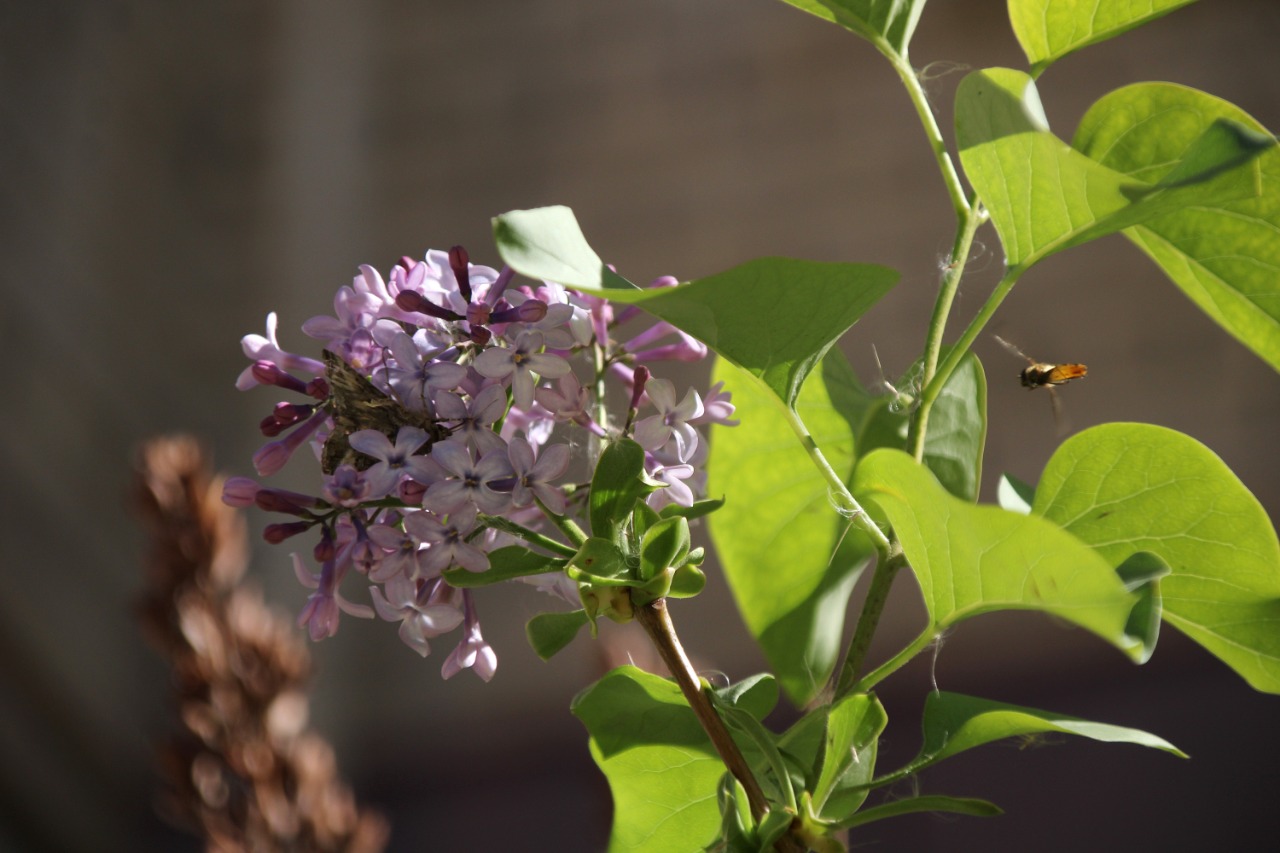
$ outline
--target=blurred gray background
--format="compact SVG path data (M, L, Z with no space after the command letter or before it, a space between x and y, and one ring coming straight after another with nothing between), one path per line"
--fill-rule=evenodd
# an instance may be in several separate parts
M0 846L19 851L195 849L153 816L153 743L170 728L167 674L132 622L143 540L125 505L132 447L156 432L191 430L208 440L225 471L249 474L257 423L275 397L234 391L242 334L261 331L267 311L280 311L282 343L308 349L298 324L331 308L332 293L365 261L385 270L399 256L463 242L477 261L494 263L488 218L511 208L570 204L595 247L631 279L702 276L760 255L880 262L901 270L903 280L844 343L863 379L874 380L873 342L891 376L916 358L952 227L950 208L910 105L888 65L855 37L772 0L251 2L10 1L0 5L0 255L4 279L3 337L24 362L11 364L0 435L6 481L0 611ZM1191 763L1133 747L985 748L926 774L924 791L993 798L1009 812L997 820L904 817L857 836L857 849L976 850L1250 849L1260 833L1278 829L1272 794L1280 782L1278 700L1263 696L1169 629L1153 662L1138 669L1092 639L1035 616L990 616L962 626L945 645L936 670L941 687L1153 730L1193 755ZM522 623L546 602L525 588L483 594L484 627L501 660L493 683L437 675L448 645L424 662L400 644L391 625L346 619L339 637L315 646L314 723L332 739L359 799L391 815L393 850L601 850L607 835L609 799L567 703L602 671L601 645L582 640L545 665L525 645ZM1120 237L1056 256L1023 280L995 327L1039 359L1087 362L1091 374L1062 394L1074 428L1120 419L1181 429L1216 449L1276 518L1280 509L1277 376L1209 321ZM1280 128L1280 7L1272 0L1213 0L1061 61L1041 79L1042 98L1058 134L1067 138L1090 101L1124 83L1162 78L1232 99L1270 128ZM1025 64L996 1L933 0L911 49L946 128L963 67ZM1002 470L1034 482L1057 441L1047 400L1017 387L1018 362L985 337L978 346L991 386L985 498ZM764 667L714 570L706 594L675 609L698 664L738 679ZM918 746L918 708L929 685L927 660L883 685L891 720L883 766L907 759ZM252 571L276 606L295 614L305 599L282 550L261 548ZM965 323L1001 270L991 229L954 312ZM899 583L880 654L920 625L913 587Z

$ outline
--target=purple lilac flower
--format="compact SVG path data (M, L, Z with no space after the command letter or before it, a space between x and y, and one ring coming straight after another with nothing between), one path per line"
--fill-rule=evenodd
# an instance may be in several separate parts
M284 370L298 370L317 376L323 374L325 365L320 361L284 351L278 346L277 331L278 318L276 312L270 312L266 320L266 336L253 334L245 335L241 340L242 350L252 363L241 373L236 382L237 390L247 390L259 383L252 374L255 364L260 361L266 361Z
M352 433L347 440L352 448L378 461L363 474L371 497L381 497L390 493L396 488L403 476L407 475L418 481L429 483L439 478L439 470L427 456L414 455L430 438L424 429L412 426L404 426L399 429L394 446L384 434L374 430L360 430Z
M456 604L457 592L439 580L410 580L400 574L387 581L382 589L376 586L370 587L370 595L378 616L387 621L400 621L399 636L404 643L425 658L430 653L429 639L451 631L463 622L464 616L462 609Z
M510 496L493 489L494 481L511 477L513 473L505 449L491 451L474 462L466 445L451 440L434 445L432 455L443 469L453 477L430 485L423 499L423 508L442 514L456 512L469 503L480 511L491 515L501 513L510 503Z
M431 348L434 342L422 330L412 337L400 330L389 342L394 361L386 365L387 383L398 399L410 410L433 413L432 401L437 390L456 388L466 378L466 368L454 362L439 359L440 355L448 350L444 347Z
M340 611L361 618L373 618L374 612L372 608L350 602L339 593L338 585L349 564L340 558L326 561L319 575L312 575L305 567L297 553L291 555L296 575L302 586L317 590L309 598L299 615L297 623L300 627L306 626L313 642L335 635L338 628Z
M496 655L491 646L484 641L480 631L480 625L476 615L470 591L464 590L465 628L464 638L445 661L442 667L442 676L446 681L464 669L471 668L482 680L489 682L496 671L497 661Z
M509 459L514 472L515 482L512 494L512 502L515 507L523 507L532 504L535 498L557 515L564 515L566 503L563 492L550 484L560 477L569 465L570 453L567 445L559 444L546 447L535 462L534 451L528 442L521 438L513 438L508 445Z
M676 457L683 462L690 457L698 444L698 432L688 421L701 417L704 412L702 401L696 391L690 388L681 402L676 404L674 386L669 380L655 378L648 381L645 387L649 399L658 410L658 414L641 419L635 426L635 440L646 450L657 451L670 441L674 443Z
M525 409L533 402L536 381L533 374L547 378L559 378L570 372L570 365L561 357L543 352L543 335L539 332L521 332L510 347L494 347L487 349L478 356L475 362L475 369L486 377L511 381L514 404Z
M456 565L472 572L481 572L489 569L489 559L483 551L466 541L470 533L475 529L477 518L476 507L465 503L461 508L449 514L446 520L440 521L429 512L413 513L405 519L406 530L428 546L421 560L421 569L426 577L436 576L451 566Z
M452 425L451 439L463 442L480 454L503 448L502 438L493 430L493 425L506 413L507 403L505 389L500 385L489 385L471 397L467 403L457 394L443 390L437 395L436 412L439 419Z

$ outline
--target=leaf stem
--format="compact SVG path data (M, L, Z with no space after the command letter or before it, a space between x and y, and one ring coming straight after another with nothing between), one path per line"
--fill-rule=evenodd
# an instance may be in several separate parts
M829 488L844 504L843 514L848 514L851 523L868 536L874 546L881 555L888 555L893 545L883 531L876 525L854 497L843 480L834 470L823 454L801 418L791 406L784 406L785 417L813 462L828 484Z
M502 517L485 515L480 517L480 521L482 525L508 533L564 557L573 557L578 553L578 549L567 545ZM586 538L579 528L578 532L584 543Z
M964 221L971 213L971 207L945 142L917 73L905 56L901 55L885 40L873 40L880 53L886 57L898 74L917 112L953 206L958 222Z
M920 400L920 408L925 411L935 402L947 380L957 367L961 359L968 351L976 339L1015 284L1026 267L1019 266L1009 270L996 286L986 301L957 341L939 367L936 373L923 389Z
M908 563L896 540L889 555L878 556L872 580L847 653L837 684L834 698L838 700L851 692L853 687L858 684L859 675L888 598L893 579L899 569Z
M922 365L921 386L927 388L936 374L944 333L957 290L964 273L977 229L986 221L985 213L977 202L975 195L971 200L969 209L962 214L947 267L943 275L928 332ZM922 462L929 416L934 399L927 402L922 398L911 423L908 449L918 462Z
M924 631L910 644L902 649L890 659L860 679L852 685L848 692L853 693L866 692L888 676L899 669L934 642L940 632L936 626L931 626Z

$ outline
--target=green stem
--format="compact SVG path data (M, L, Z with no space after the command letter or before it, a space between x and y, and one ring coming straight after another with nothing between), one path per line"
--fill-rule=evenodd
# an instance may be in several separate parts
M961 359L971 346L1015 284L1025 268L1019 267L1007 271L981 308L952 348L932 379L925 386L920 399L920 408L927 411L935 402L947 380L957 367Z
M922 364L921 387L927 387L935 376L942 345L943 336L958 287L965 270L976 231L985 220L981 208L975 204L962 215L947 267L942 279L929 327ZM908 448L917 461L922 461L929 416L932 406L932 400L926 406L922 400L911 423Z
M878 41L875 46L889 61L899 76L915 108L929 142L957 217L957 221L962 221L972 213L970 204L928 101L928 97L921 84L918 75L905 55L900 55L886 42Z
M888 538L870 518L826 459L801 418L790 406L784 407L785 417L813 462L828 484L829 489L843 502L842 514L848 515L851 523L868 536L879 553L887 556L891 550L892 544Z
M485 526L514 535L530 543L539 546L563 557L573 557L578 553L578 549L565 544L502 517L485 515L480 517L481 527ZM579 544L586 541L586 537L579 528L578 533L581 537Z
M848 694L858 681L861 670L887 600L892 581L898 570L906 564L905 556L895 541L894 549L887 558L878 558L870 587L841 671L835 693L835 700Z
M886 677L899 669L924 650L935 640L939 632L935 628L931 627L920 634L912 643L905 647L887 661L854 683L848 692L853 693L867 692Z

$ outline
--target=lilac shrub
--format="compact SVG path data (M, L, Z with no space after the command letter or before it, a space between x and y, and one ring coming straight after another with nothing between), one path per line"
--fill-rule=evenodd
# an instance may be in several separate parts
M618 331L637 327L640 311L546 282L517 283L513 271L472 264L462 246L446 251L429 250L421 261L403 257L386 278L368 264L334 296L334 316L312 317L301 329L321 344L321 359L288 352L278 344L276 314L268 315L265 335L245 335L241 347L252 362L238 378L238 389L270 386L290 392L258 425L269 441L253 456L260 477L277 474L298 451L319 470L317 495L298 494L239 477L228 481L223 500L234 506L255 506L293 519L268 525L263 536L274 544L309 534L315 538L309 555L292 554L296 575L312 593L297 620L316 641L337 633L341 614L397 622L402 641L425 658L433 639L463 627L463 637L441 667L445 679L468 668L487 681L493 677L498 658L483 638L473 588L457 572L482 574L491 570L490 553L519 542L572 555L581 544L590 484L572 480L572 472L591 471L606 443L632 437L641 446L649 487L645 502L655 512L669 506L692 508L705 487L706 444L698 430L711 423L733 424L731 396L719 385L705 393L688 387L680 397L669 379L651 378L657 362L702 360L708 348L664 321L650 322L619 342ZM579 605L577 584L551 570L517 578ZM365 583L372 606L355 602L339 589L352 573ZM620 417L608 407L614 397L627 401ZM676 280L662 277L652 287L672 286Z

